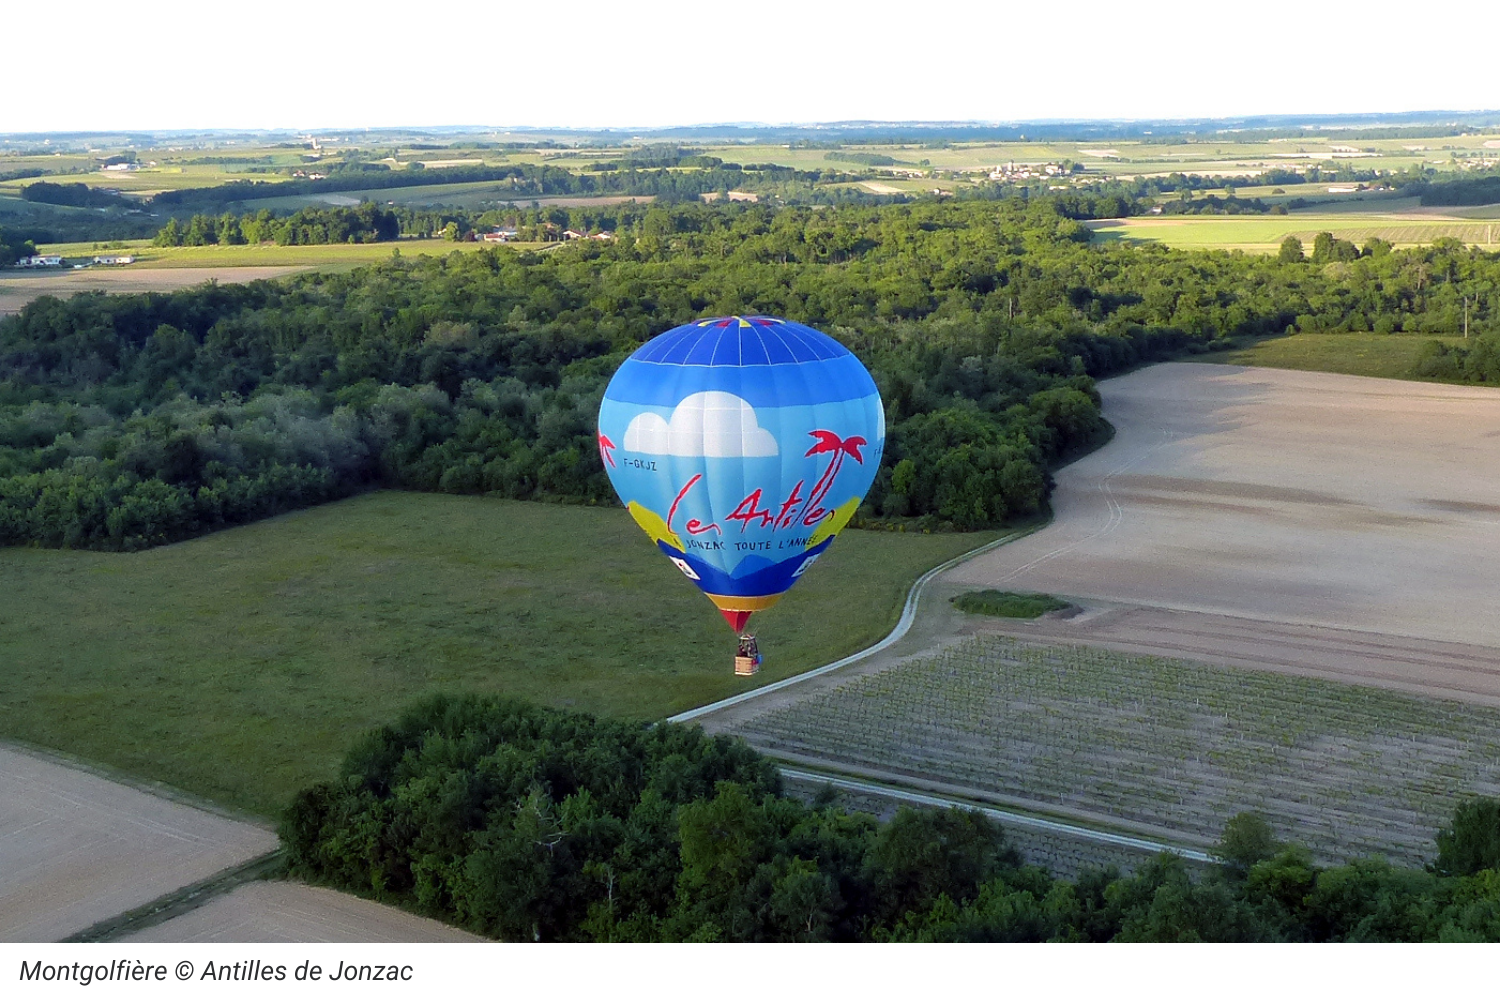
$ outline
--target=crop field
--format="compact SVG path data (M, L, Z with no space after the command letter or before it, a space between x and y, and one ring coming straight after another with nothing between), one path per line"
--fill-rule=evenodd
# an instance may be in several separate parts
M1493 249L1500 241L1500 222L1401 217L1384 214L1337 212L1325 214L1292 214L1281 216L1152 216L1090 222L1089 226L1100 239L1162 243L1175 248L1241 250L1266 253L1275 252L1286 235L1297 236L1309 250L1316 235L1324 231L1361 245L1375 236L1399 246L1414 246L1447 237Z
M483 498L384 491L133 555L0 547L0 651L0 736L60 750L261 815L277 813L297 788L331 775L354 738L431 692L502 692L551 705L628 718L657 718L837 659L880 638L895 623L910 583L927 568L996 536L847 532L785 601L753 619L767 660L759 678L748 683L731 675L732 635L712 606L651 546L624 510L512 502Z
M79 293L97 291L121 294L152 292L169 292L213 281L230 284L277 278L311 268L307 266L182 266L139 269L132 267L96 268L29 273L24 271L0 272L0 317L19 312L29 303L44 295L66 298Z
M1264 813L1280 835L1303 843L1326 860L1378 853L1409 864L1431 859L1435 833L1467 794L1500 795L1500 710L1323 681L1076 647L1036 646L1001 637L986 637L864 677L744 723L737 730L758 747L974 788L1065 814L1082 813L1172 829L1205 844L1216 839L1227 819L1244 809Z

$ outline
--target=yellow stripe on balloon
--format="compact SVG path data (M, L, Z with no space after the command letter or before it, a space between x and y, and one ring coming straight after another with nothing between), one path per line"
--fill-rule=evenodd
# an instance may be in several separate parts
M776 604L783 595L779 594L764 596L743 596L717 595L709 593L705 595L714 603L717 608L723 611L738 611L753 612L765 610Z

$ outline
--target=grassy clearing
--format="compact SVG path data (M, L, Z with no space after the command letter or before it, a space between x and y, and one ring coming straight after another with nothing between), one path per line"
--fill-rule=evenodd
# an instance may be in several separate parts
M903 664L766 714L744 726L743 733L762 747L959 784L1061 810L1075 810L1170 828L1210 842L1234 813L1254 809L1266 815L1281 834L1301 841L1326 860L1380 853L1410 864L1430 858L1434 834L1465 795L1500 793L1500 711L1345 684L1082 648L1032 646L1001 637L986 637L923 660Z
M256 813L273 814L302 784L330 776L355 735L391 719L413 700L436 691L504 692L541 703L622 717L654 719L746 689L731 673L732 635L707 600L655 551L624 511L385 491L151 551L130 555L0 548L0 735L76 754ZM754 619L767 661L756 683L773 681L860 649L894 625L910 583L926 569L995 536L847 532L784 602Z
M1192 356L1193 361L1290 369L1398 379L1413 379L1412 369L1423 346L1433 340L1451 344L1462 343L1462 338L1414 334L1388 335L1361 333L1327 334L1302 333L1259 340L1242 349Z
M984 590L966 593L954 598L953 602L958 609L967 613L1022 619L1033 619L1049 612L1061 610L1070 607L1070 603L1046 594L1010 592L994 590Z

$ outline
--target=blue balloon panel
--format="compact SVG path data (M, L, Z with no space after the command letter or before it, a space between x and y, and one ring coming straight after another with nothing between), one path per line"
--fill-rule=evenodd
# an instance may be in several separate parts
M640 526L664 554L715 603L736 628L753 612L772 606L818 558L853 515L874 480L885 439L883 407L873 380L858 359L833 339L810 327L769 316L709 318L669 330L640 347L620 368L605 391L598 422L600 455L614 488Z

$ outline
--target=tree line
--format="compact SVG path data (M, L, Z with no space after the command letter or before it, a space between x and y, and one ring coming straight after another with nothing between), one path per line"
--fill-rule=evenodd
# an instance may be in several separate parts
M698 727L602 720L500 698L438 696L367 736L349 752L336 779L302 790L287 810L279 831L294 875L405 906L489 936L511 941L949 941L994 942L1217 941L1500 941L1500 801L1465 801L1437 839L1434 862L1426 869L1405 869L1374 857L1323 867L1295 842L1281 842L1262 818L1245 812L1227 823L1212 871L1196 877L1177 854L1159 854L1128 876L1113 868L1091 868L1069 881L1025 861L998 824L977 811L900 809L888 822L838 807L832 793L808 803L786 796L776 767L740 740L706 736Z
M1415 187L1423 206L1467 206L1492 204L1500 201L1500 173L1491 172L1480 176L1465 176L1423 184Z
M216 216L196 213L184 223L172 216L151 241L159 247L257 244L269 241L281 246L341 243L368 243L395 240L402 234L402 224L397 215L366 201L355 208L305 208L280 218L267 209L238 216L228 212Z
M104 190L80 183L60 184L43 180L22 187L21 194L24 201L53 205L76 207L118 207L127 203L117 192Z

